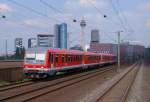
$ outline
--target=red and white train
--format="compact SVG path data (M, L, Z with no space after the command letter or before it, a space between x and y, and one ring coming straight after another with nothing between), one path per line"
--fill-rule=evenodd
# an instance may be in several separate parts
M93 66L108 64L111 64L116 62L116 56L112 55L113 54L108 54L96 53L86 52L74 50L65 50L46 48L31 48L26 51L24 63L24 71L25 75L31 78L43 78L48 76L49 75L54 75L59 71L64 71L69 69L82 68L87 68Z

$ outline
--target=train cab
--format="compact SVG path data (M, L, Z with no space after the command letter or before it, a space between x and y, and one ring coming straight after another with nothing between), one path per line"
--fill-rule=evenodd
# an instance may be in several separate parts
M45 74L48 73L49 69L49 67L47 61L48 57L47 59L47 48L30 48L26 51L24 61L24 71L25 75L32 78L37 78L44 77L48 76Z

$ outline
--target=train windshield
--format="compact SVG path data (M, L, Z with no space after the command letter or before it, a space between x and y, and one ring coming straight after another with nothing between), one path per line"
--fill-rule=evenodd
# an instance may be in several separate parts
M44 53L26 53L25 59L25 63L30 64L44 64L45 62L45 58L46 54Z

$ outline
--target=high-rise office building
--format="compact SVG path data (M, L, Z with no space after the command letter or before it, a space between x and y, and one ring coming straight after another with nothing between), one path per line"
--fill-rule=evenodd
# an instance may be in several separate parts
M54 29L55 31L55 47L58 48L63 49L67 49L67 36L68 38L67 33L67 24L65 23L63 23L59 25L57 24L56 24Z
M53 41L54 43L54 36L49 34L41 34L37 35L37 46L40 47L53 47L54 46Z
M31 48L36 47L37 43L36 38L29 38L28 41L28 48Z
M66 23L62 23L61 25L60 23L60 27L59 34L60 34L59 37L60 41L59 39L60 42L59 42L61 50L62 49L67 49L67 24Z
M21 38L15 38L15 49L18 48L23 48L23 39Z
M100 35L99 37L99 30L95 29L93 30L91 30L91 42L97 43L101 42L99 40Z
M55 44L55 48L59 48L59 24L56 24L54 27L54 32L55 42L54 46Z

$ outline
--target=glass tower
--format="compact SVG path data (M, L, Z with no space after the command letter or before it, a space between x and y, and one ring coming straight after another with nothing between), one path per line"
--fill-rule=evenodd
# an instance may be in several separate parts
M59 32L59 47L62 49L67 49L67 24L66 23L62 23L61 25L60 23Z
M58 48L63 49L67 49L67 36L68 38L67 33L67 24L65 23L63 23L59 25L57 23L55 26L55 47Z

